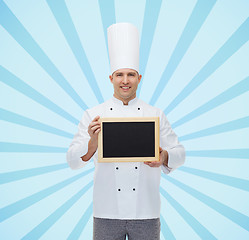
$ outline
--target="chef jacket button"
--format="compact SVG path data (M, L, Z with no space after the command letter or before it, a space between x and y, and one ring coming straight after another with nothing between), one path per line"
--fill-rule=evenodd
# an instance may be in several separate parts
M118 191L121 191L121 189L118 189Z
M133 188L133 191L135 191L135 188Z
M135 167L136 170L138 167Z
M137 109L140 110L140 108Z
M120 168L116 167L116 171L117 170Z
M113 110L113 108L110 108L110 110Z

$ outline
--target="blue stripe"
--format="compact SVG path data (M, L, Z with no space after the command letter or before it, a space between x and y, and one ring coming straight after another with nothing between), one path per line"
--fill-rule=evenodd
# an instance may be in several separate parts
M79 221L67 239L68 240L72 240L79 239L81 234L83 231L90 218L92 216L93 206L93 205L92 202L84 213Z
M167 200L175 209L182 217L191 227L198 235L201 239L207 239L211 240L212 239L216 239L214 235L213 235L202 225L188 212L174 199L161 187L160 188L160 192L163 196L163 197L167 199Z
M222 150L202 150L190 151L186 151L186 155L188 156L199 157L207 157L222 158L226 158L249 159L249 149L226 149Z
M162 175L164 178L180 188L189 194L213 209L233 222L237 224L248 231L249 231L249 217L233 209L202 193L184 184L179 181L168 176Z
M188 140L202 137L221 133L235 130L249 127L249 116L247 117L246 117L238 119L228 122L212 127L195 132L179 137L179 141L184 141Z
M11 204L5 207L0 209L0 222L2 222L29 207L45 198L54 193L62 189L70 184L87 175L92 172L93 172L94 168L90 169L70 178L63 181L54 185L34 194L27 197Z
M107 28L111 25L115 23L116 23L115 9L115 5L114 0L108 0L102 1L104 0L98 0L98 2L100 10L103 27L103 31L105 36L106 48L107 49L108 49L107 32ZM109 54L107 53L108 58L109 58Z
M48 229L52 227L52 225L56 223L75 203L92 187L93 183L93 181L92 181L85 186L78 192L67 201L61 206L57 209L43 221L37 226L22 238L22 240L39 239Z
M153 39L160 11L162 0L152 1L154 0L146 0L145 10L144 14L143 27L141 36L140 51L140 63L139 71L142 76L145 72L150 52ZM138 87L137 95L139 96L143 81L141 81Z
M206 103L191 112L172 124L172 127L175 128L199 116L217 107L246 92L249 91L249 77L248 77L233 86L225 91Z
M237 188L242 190L249 191L249 180L242 179L224 175L210 172L196 169L182 166L182 167L179 168L180 171L186 172L197 176L211 180L217 182Z
M72 137L73 139L74 135L64 131L50 126L34 120L20 115L6 110L1 108L0 109L0 119L5 121L10 122L21 125L38 130L54 134L60 136L66 137L71 139Z
M59 71L53 63L44 52L20 22L3 1L0 1L0 23L6 30L34 59L51 77L78 105L84 109L88 108L80 97L64 77Z
M28 144L14 143L0 142L0 152L32 152L51 153L66 153L68 149L67 148L48 146L34 145Z
M11 182L16 181L23 179L40 175L56 171L63 169L68 168L68 164L64 163L66 164L60 164L49 166L28 169L10 172L1 173L0 176L0 184L3 184Z
M186 52L199 31L201 27L210 13L213 7L217 0L211 0L207 1L199 0L196 4L186 25L177 44L169 61L157 86L155 91L150 101L151 106L152 104L153 106L161 94L163 90L169 81Z
M0 67L0 73L1 77L0 81L1 81L5 84L28 97L55 113L75 124L79 124L79 120L78 120L69 114L61 108L55 104L47 98L31 87L23 81L18 78L6 69L1 66Z
M216 53L207 63L200 71L176 97L169 105L164 111L167 115L170 112L181 102L190 94L201 84L213 73L242 46L248 41L249 37L248 31L249 27L249 18L247 18L245 22L238 28L236 32L232 34L232 35L227 41Z
M164 218L161 214L160 216L161 227L161 231L165 239L166 240L176 240L176 239L171 231Z
M87 57L83 48L77 32L74 25L69 13L66 5L64 1L61 1L47 0L47 2L51 10L55 17L57 22L61 29L71 49L87 79L95 95L101 104L104 100L101 93L94 75L90 65Z

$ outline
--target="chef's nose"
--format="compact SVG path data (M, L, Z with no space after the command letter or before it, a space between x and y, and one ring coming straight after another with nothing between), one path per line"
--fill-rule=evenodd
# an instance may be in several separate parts
M123 84L128 84L129 80L128 81L128 76L126 75L124 75L123 82Z

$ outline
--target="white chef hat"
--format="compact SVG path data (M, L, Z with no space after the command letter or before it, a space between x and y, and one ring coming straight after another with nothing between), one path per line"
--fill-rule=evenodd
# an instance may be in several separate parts
M116 70L124 68L128 68L133 69L139 72L139 33L137 28L133 25L129 23L117 23L108 27L107 32L108 42L109 56L111 69L111 73L115 72Z

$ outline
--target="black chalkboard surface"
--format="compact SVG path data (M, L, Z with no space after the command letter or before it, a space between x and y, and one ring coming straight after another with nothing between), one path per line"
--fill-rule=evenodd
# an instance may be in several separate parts
M101 125L101 130L99 134L98 145L98 158L99 162L120 162L143 161L159 161L159 117L145 117L147 118L140 117L142 118L104 118L100 119Z

